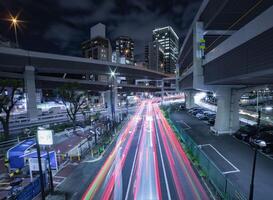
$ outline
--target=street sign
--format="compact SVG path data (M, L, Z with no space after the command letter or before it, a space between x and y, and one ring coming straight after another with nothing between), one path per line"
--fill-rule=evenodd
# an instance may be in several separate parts
M39 169L38 158L30 158L28 159L29 161L29 167L30 171L39 171ZM46 167L46 159L44 158L42 158L42 171L45 171Z
M52 145L53 143L53 132L52 130L40 129L42 130L38 130L37 134L38 140L39 145Z

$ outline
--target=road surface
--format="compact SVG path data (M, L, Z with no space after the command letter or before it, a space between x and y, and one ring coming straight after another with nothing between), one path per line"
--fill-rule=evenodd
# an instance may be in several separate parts
M174 199L205 200L209 198L199 179L192 168L188 159L173 131L160 111L158 104L153 103L150 101L144 101L123 130L124 130L119 136L113 149L96 175L82 196L82 200L97 199L123 199L127 200L136 199L144 200L151 199Z

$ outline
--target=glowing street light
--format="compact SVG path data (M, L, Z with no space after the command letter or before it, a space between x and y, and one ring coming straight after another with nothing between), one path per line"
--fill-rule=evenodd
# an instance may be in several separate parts
M115 71L111 71L110 74L111 77L115 77Z
M13 16L10 14L10 18L8 19L7 20L11 22L11 23L10 27L14 29L15 38L16 46L17 47L19 47L18 40L17 28L18 29L21 22L24 22L18 19L18 17L20 15Z

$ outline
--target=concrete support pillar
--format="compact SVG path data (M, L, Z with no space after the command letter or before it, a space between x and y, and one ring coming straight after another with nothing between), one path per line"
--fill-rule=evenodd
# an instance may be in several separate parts
M174 65L176 66L176 70L175 73L176 71L175 75L176 79L175 80L175 87L177 94L179 91L179 73L180 75L179 68L180 70L179 64Z
M117 102L117 85L115 81L110 85L112 85L112 89L110 90L108 90L103 93L104 97L103 97L105 104L107 108L107 112L110 117L111 119L112 117L112 112L113 114L114 119L112 120L116 119L117 113L116 114Z
M196 89L201 89L199 90L205 89L204 82L203 72L202 61L202 51L200 48L200 42L204 39L203 32L204 34L203 22L196 22L193 29L193 88Z
M197 93L193 90L187 90L184 92L185 96L185 100L186 108L189 109L195 107L194 99L194 95Z
M162 103L164 100L164 91L165 93L164 88L164 80L162 78L161 89L161 93Z
M37 120L38 118L38 114L36 98L36 94L35 77L35 68L32 66L25 66L24 79L24 83L26 95L27 114L30 120Z
M239 101L241 94L237 91L233 90L230 88L221 87L216 91L217 99L217 112L216 114L215 125L210 129L217 134L231 134L235 132L239 129L240 126L239 121Z
M105 106L105 92L100 92L101 98L101 100L100 101L103 106Z

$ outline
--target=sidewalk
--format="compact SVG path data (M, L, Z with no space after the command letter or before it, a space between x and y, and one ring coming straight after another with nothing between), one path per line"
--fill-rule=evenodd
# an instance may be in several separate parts
M240 188L240 190L248 196L251 174L253 158L254 153L250 146L238 140L232 136L228 135L216 136L211 134L208 125L192 116L188 115L186 111L184 111L177 113L171 113L170 116L172 120L178 128L182 128L198 145L205 145L203 149L210 159L216 164L218 168L224 172L228 172L226 175L232 182ZM269 199L273 199L272 184L273 186L273 161L260 153L258 153L257 160L256 169L254 199L259 199L264 200Z

